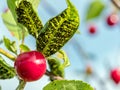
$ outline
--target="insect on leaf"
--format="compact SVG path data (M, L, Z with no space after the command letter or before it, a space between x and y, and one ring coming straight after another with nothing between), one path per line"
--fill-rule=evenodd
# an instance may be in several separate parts
M17 8L16 7L16 12L18 17L17 18L18 23L19 23L25 26L27 29L29 33L30 34L34 36L36 39L38 36L38 34L43 27L42 23L39 18L36 12L35 12L31 3L25 0L22 0L19 4Z
M9 65L4 61L6 60L2 60L4 59L0 56L0 79L9 79L14 77L15 76L15 72L14 68Z
M65 43L67 43L75 33L78 29L79 23L79 17L78 12L74 6L70 1L71 0L66 0L66 1L68 5L67 9L66 9L61 13L55 17L49 20L42 29L37 39L37 50L41 52L47 57L55 53L65 45Z

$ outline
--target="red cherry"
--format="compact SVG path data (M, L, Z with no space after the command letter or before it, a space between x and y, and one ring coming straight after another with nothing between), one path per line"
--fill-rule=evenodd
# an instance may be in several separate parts
M109 26L113 26L119 22L119 18L117 14L112 14L110 15L109 15L107 19L107 23Z
M89 27L89 33L91 34L95 34L96 32L96 26L93 25Z
M116 84L120 83L120 68L115 68L117 69L113 69L111 72L111 77L114 81Z
M39 79L43 76L46 71L46 60L42 53L41 53L37 51L32 51L28 52L25 52L19 55L18 56L16 59L14 66L15 66L15 69L19 77L23 80L28 82L33 81L35 81Z

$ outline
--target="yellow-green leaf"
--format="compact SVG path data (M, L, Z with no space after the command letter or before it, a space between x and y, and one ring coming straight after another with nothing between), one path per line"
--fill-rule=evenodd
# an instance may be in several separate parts
M51 82L42 89L44 90L94 90L90 85L82 81L78 80L56 80L52 82Z
M104 3L103 2L99 0L96 0L92 2L88 8L88 10L86 14L86 20L92 19L97 17L101 14L105 7Z
M17 18L18 23L19 23L25 26L28 30L29 34L33 35L36 39L37 38L40 31L43 27L42 23L39 18L36 12L35 12L31 3L25 0L22 0L19 4L17 8L16 7L16 12L18 17Z
M30 51L29 47L24 44L22 44L19 46L21 51L24 52Z
M8 29L10 31L11 35L15 37L19 40L22 39L22 32L23 34L22 29L24 28L19 27L16 23L13 17L11 12L10 11L9 9L8 11L2 14L2 18L5 25ZM25 33L26 36L27 34L27 32L23 32Z
M79 16L78 12L75 7L70 1L71 0L66 0L67 4L68 4L68 8L66 9L61 13L55 17L49 20L42 29L37 39L37 50L41 52L47 57L55 53L62 48L65 44L66 43L69 41L78 29L79 23Z
M15 41L11 41L7 38L5 37L3 38L4 44L8 50L9 50L15 54L17 55L17 49L16 42Z
M14 68L9 65L4 61L6 60L2 60L4 59L0 56L0 79L8 79L12 78L16 75L15 72Z

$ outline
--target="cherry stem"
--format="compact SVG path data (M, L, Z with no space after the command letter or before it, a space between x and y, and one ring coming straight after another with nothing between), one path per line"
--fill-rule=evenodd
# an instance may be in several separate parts
M18 88L17 86L16 90L24 90L26 83L24 80L20 80L19 83Z
M8 52L7 52L1 48L0 49L0 53L4 55L10 59L10 60L15 61L15 59L16 59L14 55L13 55Z
M64 80L64 78L59 76L54 75L54 74L47 70L46 71L45 75L46 75L52 78L52 80Z

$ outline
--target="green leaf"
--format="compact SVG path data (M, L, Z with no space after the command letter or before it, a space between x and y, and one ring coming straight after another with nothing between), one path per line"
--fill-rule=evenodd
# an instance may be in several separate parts
M26 0L30 2L31 2L34 9L35 11L37 9L40 2L40 0Z
M96 0L92 2L88 8L88 10L86 16L86 20L92 19L97 17L101 14L105 7L104 3L98 0L99 1Z
M22 44L19 46L23 53L24 52L30 51L29 47L23 44Z
M62 67L64 68L70 65L70 62L68 57L64 50L59 50L59 53L62 54L64 62L63 61Z
M56 80L50 83L46 86L42 89L44 90L94 90L90 85L82 81L76 80Z
M9 8L12 13L14 19L17 23L17 17L15 9L16 9L17 5L21 0L7 0L7 4ZM32 3L34 8L37 9L37 8L39 4L40 0L27 0Z
M16 24L16 23L9 9L7 12L2 14L2 18L4 23L12 35L13 36L17 38L19 40L23 39L22 38L23 30L23 28L22 28ZM24 31L25 35L27 35L27 33L28 32ZM12 0L8 0L10 1Z
M58 57L52 57L52 56L47 58L49 67L50 68L50 72L57 76L63 77L64 79L64 71L66 67L70 65L69 59L68 58L64 50L60 50L59 53L60 54L62 54L62 58L59 59ZM60 61L61 59L65 61L64 62Z
M6 26L13 36L14 36L19 40L23 39L22 38L22 37L23 29L25 34L24 33L25 37L27 34L28 33L24 30L25 28L17 23L17 17L15 9L16 9L17 5L17 3L18 5L20 0L7 0L8 8L9 6L10 11L6 12L8 13L3 13L2 17L4 22ZM30 1L32 3L35 9L38 7L40 0L27 0Z
M4 59L0 56L0 79L8 79L12 78L16 75L15 72L14 68L9 65L4 61L6 60L2 60Z
M42 29L37 39L37 50L41 52L47 57L55 53L61 49L65 44L66 43L70 40L77 30L79 25L79 17L78 12L74 6L70 1L71 0L66 0L67 4L68 4L68 8L66 9L61 13L55 17L49 20Z
M7 3L8 7L10 10L12 14L13 19L14 17L15 23L17 20L17 16L15 12L16 5L16 1L18 0L7 0Z
M35 12L31 3L25 0L22 0L19 4L17 8L16 7L16 11L18 18L17 19L18 23L19 23L25 26L28 30L29 34L33 35L36 39L37 38L40 31L43 27L42 23L39 18L36 12Z
M64 77L64 68L60 66L62 65L62 64L58 58L54 57L49 57L48 59L47 57L49 68L50 68L50 72L54 74L55 76L59 76ZM52 80L51 76L50 79Z
M76 34L80 34L80 31L78 30L77 29Z
M4 42L4 46L5 44L6 48L12 52L17 55L17 51L16 42L15 41L11 41L7 38L5 36L3 40Z

